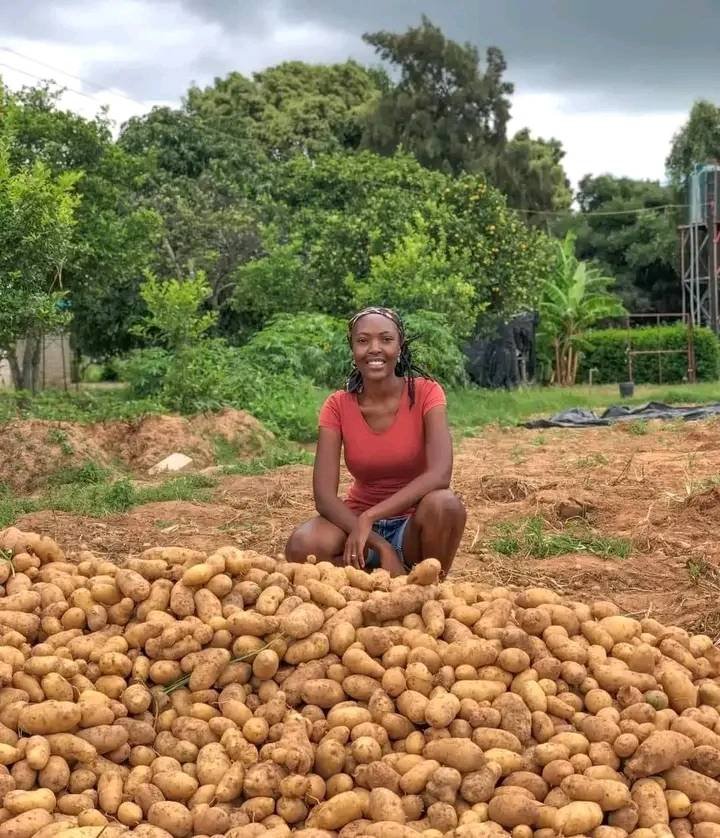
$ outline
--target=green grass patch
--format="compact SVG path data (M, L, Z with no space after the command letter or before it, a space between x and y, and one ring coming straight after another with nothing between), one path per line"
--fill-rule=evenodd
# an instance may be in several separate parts
M628 423L628 432L632 435L646 435L649 431L649 426L647 420L640 419Z
M542 559L569 553L584 552L606 558L626 559L631 551L631 542L622 538L602 535L592 530L586 524L579 522L571 522L558 531L548 529L547 524L541 516L534 516L522 522L510 522L499 525L495 536L488 544L494 551L504 556Z
M468 388L448 391L448 409L450 421L457 436L473 435L483 427L492 424L509 427L534 418L550 416L560 411L575 407L585 407L595 410L601 410L615 404L642 404L649 401L658 401L670 404L701 404L720 400L720 385L716 381L690 385L654 386L637 386L633 398L621 399L616 386L577 386L564 388L558 387L528 387L515 390L484 390L477 388Z
M138 486L126 478L96 483L69 483L53 486L47 492L35 497L15 497L9 492L0 493L0 527L10 525L20 516L38 511L51 510L90 517L104 517L129 511L133 507L153 502L176 501L206 502L210 500L213 488L217 485L217 481L206 475L194 475L190 474L169 478L158 484Z
M592 453L592 454L579 458L574 462L574 466L579 469L593 469L599 466L608 464L608 459L603 453Z
M50 476L48 480L49 485L62 486L74 484L87 485L95 485L106 482L112 473L110 470L99 465L93 461L88 461L81 466L69 467L63 467Z
M74 449L71 444L66 433L62 430L58 428L51 428L47 434L47 440L50 444L57 445L65 456L70 456L74 453Z
M68 421L80 423L90 423L111 420L128 420L147 415L168 412L156 399L133 399L126 388L114 388L82 389L77 391L45 390L33 395L27 391L0 390L0 423L16 419L31 418L58 421Z
M541 416L549 416L566 408L582 406L597 410L619 403L638 404L652 400L675 404L700 404L720 400L720 386L715 381L690 385L638 386L632 399L621 399L616 386L530 387L510 391L473 388L452 389L448 391L448 406L450 421L457 436L468 436L491 424L510 426ZM0 390L0 423L17 418L33 418L84 423L111 420L126 420L169 411L157 400L132 398L126 387L98 387L65 392L49 390L33 395L23 391ZM267 393L265 410L285 436L303 441L315 439L315 418L322 402L330 390L315 388L301 394L304 403L293 407L292 415L287 414L287 395L283 393ZM300 428L297 421L298 410L304 418ZM541 445L543 436L539 435L534 444ZM232 450L227 450L227 457L232 458Z
M289 444L279 444L272 446L260 456L247 460L238 460L223 467L222 473L228 475L258 475L274 469L289 465L312 465L314 458L312 453L300 447Z

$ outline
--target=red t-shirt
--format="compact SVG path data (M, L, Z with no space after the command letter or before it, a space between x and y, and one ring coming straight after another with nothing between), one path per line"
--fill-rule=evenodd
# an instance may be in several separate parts
M345 462L354 480L346 499L347 504L354 512L359 513L381 502L405 486L422 473L426 469L424 415L433 408L447 403L442 387L434 381L422 378L415 378L415 404L410 408L407 384L403 390L399 408L392 425L381 433L372 430L362 415L356 394L345 391L338 391L329 396L319 414L319 427L339 430L342 437Z

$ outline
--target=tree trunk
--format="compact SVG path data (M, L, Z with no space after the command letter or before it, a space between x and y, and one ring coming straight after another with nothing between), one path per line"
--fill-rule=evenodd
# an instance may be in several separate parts
M13 377L13 383L17 389L29 390L33 392L37 392L42 343L40 335L32 333L25 337L21 364L14 350L8 355Z
M34 395L36 393L39 387L39 374L41 357L43 345L44 342L41 335L33 337L34 344L32 348L31 363L31 389Z
M16 348L12 347L7 350L7 356L11 371L14 389L22 389L22 374L17 355Z
M560 349L559 340L556 338L554 342L555 346L555 377L557 385L562 385L562 371Z

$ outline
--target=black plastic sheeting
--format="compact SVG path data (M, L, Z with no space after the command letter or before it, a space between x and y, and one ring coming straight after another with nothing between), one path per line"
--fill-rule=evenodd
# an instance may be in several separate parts
M467 366L471 380L481 387L495 389L505 388L512 389L535 378L536 369L536 333L539 321L537 313L531 312L518 315L506 324L499 324L494 335L488 338L477 337L464 348L468 361Z
M720 402L698 406L672 406L659 402L650 402L643 405L632 407L621 405L611 406L599 415L588 409L579 407L566 410L554 415L549 419L540 419L521 423L521 427L534 429L553 428L575 428L605 426L625 421L644 420L675 420L692 421L720 415Z

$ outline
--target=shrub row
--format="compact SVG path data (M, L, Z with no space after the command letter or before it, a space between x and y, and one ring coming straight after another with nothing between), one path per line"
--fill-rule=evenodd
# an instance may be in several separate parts
M679 354L661 355L641 355L633 357L633 380L637 383L678 383L687 377L688 367L687 353L688 329L682 325L643 327L627 329L617 328L589 331L584 342L578 373L578 382L588 381L589 369L593 369L593 383L614 383L628 380L628 346L635 350L680 350ZM711 330L706 328L697 328L693 331L697 380L716 380L720 374L720 343Z
M121 375L137 398L156 398L170 410L186 413L217 409L229 405L249 411L278 435L301 441L314 439L318 408L327 389L341 389L350 370L350 355L344 322L323 314L278 315L242 347L232 347L223 339L204 340L173 355L162 348L151 347L133 352L120 366ZM455 339L442 314L419 312L407 317L408 334L420 337L415 354L418 362L448 387L466 383L464 359Z

